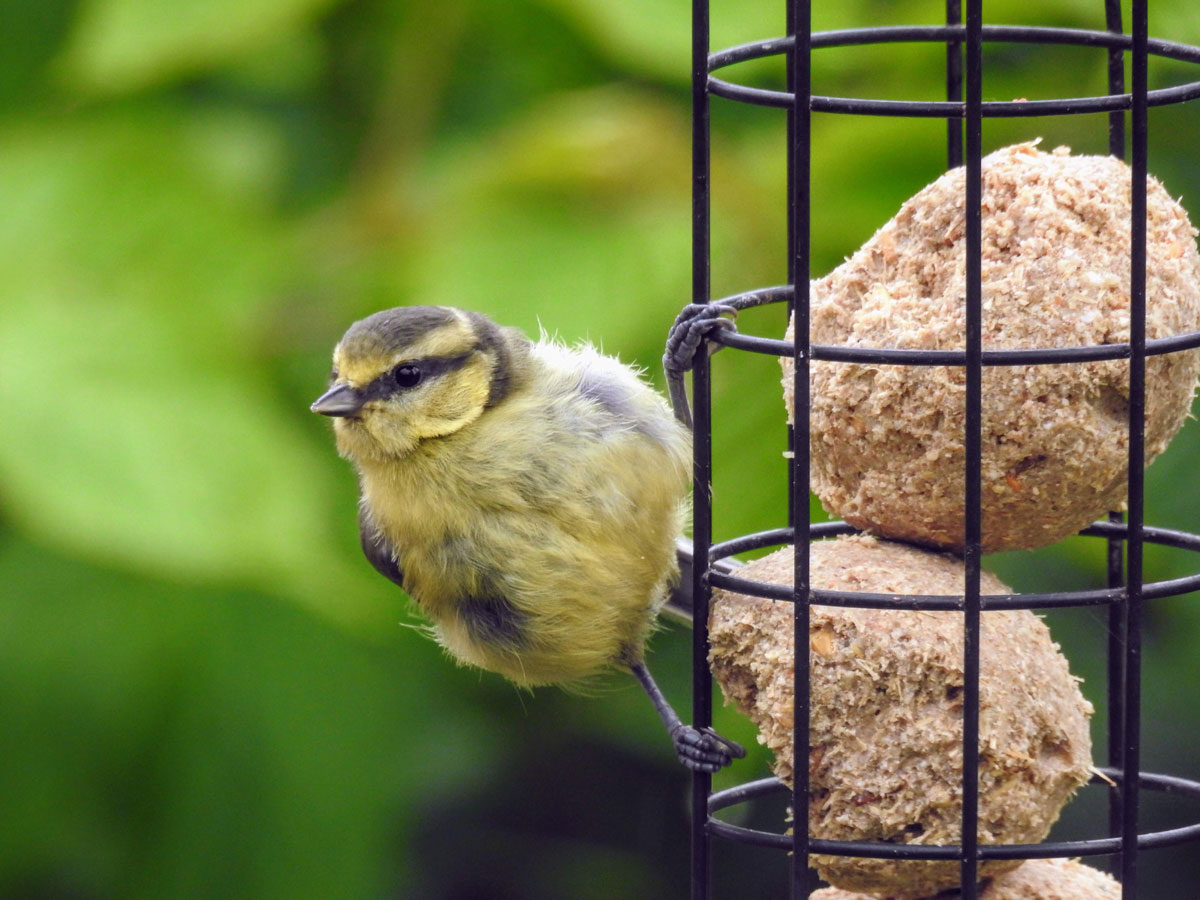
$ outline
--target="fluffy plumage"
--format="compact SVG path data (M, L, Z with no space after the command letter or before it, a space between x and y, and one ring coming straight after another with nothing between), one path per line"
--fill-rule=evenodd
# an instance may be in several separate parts
M611 667L627 668L640 680L667 727L683 763L710 772L744 752L734 743L683 724L664 699L643 663L644 643L678 569L675 540L684 523L690 466L690 432L634 370L585 346L570 348L544 338L537 343L478 314L445 307L409 307L382 311L352 325L335 349L330 388L311 408L333 418L338 450L357 468L361 493L359 519L364 554L379 572L404 588L431 621L438 640L457 660L502 674L519 685L580 684Z
M353 325L335 352L336 382L362 391L403 364L421 361L422 370L443 369L420 384L366 400L358 414L334 419L339 451L359 468L364 530L380 539L400 568L405 588L434 624L439 641L458 659L501 674L522 685L579 682L614 664L627 666L641 660L643 643L676 568L674 539L682 527L690 461L690 435L672 417L666 403L628 367L587 347L569 348L545 340L534 345L518 333L457 310L416 307L379 313Z

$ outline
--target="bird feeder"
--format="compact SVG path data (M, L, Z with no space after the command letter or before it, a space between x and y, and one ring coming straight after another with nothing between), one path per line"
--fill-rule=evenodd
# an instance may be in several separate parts
M963 900L1072 896L1136 900L1142 851L1200 840L1200 782L1142 770L1142 622L1146 605L1200 589L1200 573L1164 582L1147 580L1143 550L1153 543L1200 553L1200 536L1147 523L1144 467L1178 428L1193 394L1200 334L1194 234L1181 210L1147 174L1149 108L1200 98L1200 80L1151 90L1146 72L1151 57L1200 64L1200 49L1148 36L1147 0L1134 0L1127 24L1117 0L1098 4L1095 30L985 23L981 0L949 0L939 24L812 31L810 1L788 0L785 34L722 50L710 48L708 1L693 0L693 303L719 302L741 309L785 303L795 324L789 336L755 334L752 313L707 338L715 345L786 359L794 425L788 435L790 520L777 528L713 543L711 389L725 357L699 353L694 375L695 456L693 722L711 725L714 668L778 753L776 775L713 793L710 774L693 775L692 898L712 898L712 860L727 840L791 853L790 881L776 896L809 897L809 862L844 882L811 895L824 900L853 900L857 892L911 898L951 889ZM826 278L812 281L809 237L823 226L822 212L811 207L813 118L820 116L916 118L946 133L945 175L908 203L863 251ZM710 283L710 105L729 102L777 108L787 120L789 282L714 299ZM919 694L930 714L924 750L948 762L955 821L935 832L866 787L833 792L826 780L829 735L838 730L838 691L863 691L842 715L888 717L887 697ZM826 48L913 42L945 47L945 67L931 73L946 99L911 101L821 95L812 78L812 57ZM1058 99L985 100L984 47L1089 47L1107 60L1107 93ZM1085 763L1087 702L1075 696L1065 662L1031 613L1069 607L1095 607L1108 622L1106 713L1109 730L1093 769ZM1104 588L1012 592L980 567L984 552L1047 544L1076 533L1105 547ZM1109 158L1080 159L1063 149L1022 145L985 158L985 119L1086 115L1107 131ZM1007 752L1027 755L1021 788L1043 793L1034 829L996 830L996 762ZM1044 841L1042 802L1054 807L1083 781L1082 791L1106 793L1109 813L1084 840ZM1058 326L1021 330L1035 320L1011 307L1074 279L1111 307L1063 310ZM731 822L730 810L788 792L795 822L766 831ZM1154 833L1142 830L1139 812L1148 795L1165 792L1183 798L1192 824ZM786 60L786 91L738 84L735 64L770 57ZM814 832L813 803L822 817L895 826L859 839ZM1094 213L1089 234L1059 232L1041 203ZM874 729L861 720L845 727L865 743L892 741L902 725L919 737L921 723L897 720ZM862 491L843 456L897 476L896 487ZM1037 228L1047 229L1044 273L1014 248ZM808 499L812 487L848 521L809 524ZM998 723L999 692L1040 676L1046 680L1014 700ZM1054 436L1086 434L1091 442L1037 449L1043 424ZM908 577L892 552L930 557L913 565L938 577ZM1075 265L1065 248L1087 242L1104 260ZM863 531L908 542L877 557ZM773 557L730 571L733 556L774 549ZM905 868L939 873L935 882L886 879ZM925 459L902 459L906 423ZM1093 418L1055 430L1054 422L1082 411ZM1043 529L1059 505L1071 508ZM1066 478L1070 498L1053 495ZM871 708L871 685L884 698Z

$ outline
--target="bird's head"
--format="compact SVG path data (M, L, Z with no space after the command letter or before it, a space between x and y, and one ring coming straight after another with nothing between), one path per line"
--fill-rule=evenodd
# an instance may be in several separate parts
M351 325L334 350L330 388L310 406L313 412L333 418L339 453L356 461L393 458L411 453L422 441L451 435L478 419L486 409L500 402L511 388L526 357L528 342L517 330L501 328L482 315L449 307L413 306L381 311Z

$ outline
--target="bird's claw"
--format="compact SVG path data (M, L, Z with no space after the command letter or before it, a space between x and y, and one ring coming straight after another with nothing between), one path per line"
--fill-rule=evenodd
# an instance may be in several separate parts
M737 330L732 319L738 314L735 307L720 303L698 304L693 303L687 305L676 318L669 332L663 361L666 372L680 374L693 369L698 351L703 341L716 330Z
M718 734L710 728L697 729L693 726L681 724L672 730L671 736L678 758L683 765L694 771L713 773L730 764L734 758L744 758L747 752L741 745Z

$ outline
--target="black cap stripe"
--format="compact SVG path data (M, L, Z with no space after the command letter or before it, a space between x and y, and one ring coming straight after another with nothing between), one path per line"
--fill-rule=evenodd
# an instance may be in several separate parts
M422 383L463 367L477 351L477 347L462 355L450 357L429 357L401 362L396 366L414 366L420 370ZM395 381L394 368L377 377L358 391L364 402L377 399L383 399L405 390L413 389L399 386Z
M479 342L477 349L492 353L494 360L489 387L489 397L484 406L491 407L502 401L509 391L511 372L511 355L509 347L499 326L481 314L469 311L468 316L471 320Z

